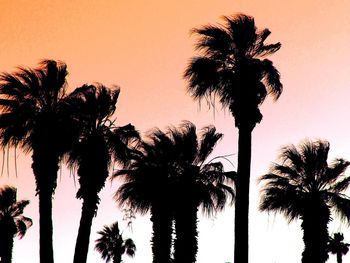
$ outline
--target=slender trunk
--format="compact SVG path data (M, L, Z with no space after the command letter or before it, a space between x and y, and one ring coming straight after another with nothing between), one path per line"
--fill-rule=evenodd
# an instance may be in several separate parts
M245 125L241 125L239 129L238 150L238 164L237 175L236 190L235 213L235 228L234 263L248 263L249 230L248 226L249 220L249 188L250 176L251 154L251 137L252 129Z
M73 262L76 263L84 263L87 261L87 257L89 246L89 244L91 229L92 222L95 215L95 211L97 210L96 200L99 198L95 198L91 199L85 200L83 202L82 208L82 212L80 222L75 248L74 258Z
M337 254L337 263L342 263L342 254L343 253L339 252Z
M40 214L39 223L40 228L39 233L40 239L39 243L40 247L40 262L43 263L47 262L50 263L54 263L53 254L53 242L52 235L53 237L52 214L52 196L51 192L47 191L40 191L39 194L39 216Z
M161 206L157 207L154 205L151 209L151 218L153 230L153 234L151 244L152 242L153 263L169 263L170 261L172 233L172 214L168 206Z
M196 258L198 249L198 241L197 220L197 216L198 208L196 204L190 200L187 200L187 203L182 203L176 210L174 219L175 221L175 226L176 238L174 242L174 263L192 263L196 262Z
M33 158L32 168L35 176L37 188L36 190L39 197L39 234L40 238L39 243L40 263L54 263L53 246L53 234L52 211L52 198L56 185L58 167L59 159L58 154L53 153L48 145L41 145L33 150L32 160Z

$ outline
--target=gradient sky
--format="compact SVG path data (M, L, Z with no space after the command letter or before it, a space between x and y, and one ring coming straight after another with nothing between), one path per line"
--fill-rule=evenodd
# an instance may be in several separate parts
M100 82L108 86L115 84L121 86L121 93L117 108L117 122L121 125L131 122L143 133L156 126L162 129L171 124L176 126L183 120L191 120L199 128L212 123L226 136L214 154L233 154L237 154L237 133L231 115L220 108L208 109L204 102L201 107L187 95L182 74L191 56L195 54L193 47L196 38L189 34L191 28L220 21L220 16L238 13L253 15L259 28L269 28L272 32L269 42L282 42L282 49L271 57L282 76L284 91L278 102L266 101L262 108L263 120L255 129L253 135L250 234L250 262L286 263L299 262L303 246L299 220L289 225L282 217L257 212L259 188L256 179L267 171L271 162L275 161L280 147L290 143L298 143L305 138L320 138L329 140L331 144L330 160L336 157L350 158L350 105L349 53L350 33L350 0L336 0L279 1L275 0L170 0L166 1L154 0L69 0L0 0L0 72L12 72L18 65L35 67L41 58L58 59L67 63L69 72L68 82L71 90L85 83ZM5 166L0 185L9 184L17 186L19 198L32 200L24 214L34 219L34 224L23 239L15 242L13 263L38 263L38 205L32 172L30 155L17 152L18 178L15 174L13 152L10 152L9 169ZM81 201L75 199L76 186L73 175L63 167L54 199L54 238L55 260L59 263L72 261L75 241L80 217ZM138 217L133 224L133 233L127 229L121 212L112 200L113 193L118 186L118 182L108 182L101 195L102 201L92 227L91 246L88 257L88 263L103 262L93 248L96 231L118 219L126 237L133 237L138 249L134 259L125 258L125 262L145 263L151 261L150 239L151 227L148 216ZM210 219L201 218L198 259L199 263L216 263L233 262L233 226L234 208L227 208L224 213ZM330 232L344 231L346 240L350 242L350 230L336 219L329 227ZM350 262L349 254L343 262ZM336 262L333 255L328 262ZM231 159L236 164L236 155Z

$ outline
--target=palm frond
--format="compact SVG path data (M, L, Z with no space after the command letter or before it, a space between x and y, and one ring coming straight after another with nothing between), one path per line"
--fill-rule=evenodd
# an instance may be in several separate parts
M214 149L218 142L220 140L223 138L223 134L217 132L215 127L213 126L206 126L208 127L204 127L201 131L201 137L198 151L197 156L195 163L198 164L202 163L207 159Z
M261 64L262 64L262 70L265 82L266 82L266 86L268 89L268 94L272 96L272 97L275 101L279 98L282 93L283 89L283 86L280 80L280 74L278 70L274 67L272 61L268 60L269 59L264 59Z
M328 192L327 195L329 205L340 218L341 220L346 222L346 223L350 224L350 198L347 196L343 194L335 193Z

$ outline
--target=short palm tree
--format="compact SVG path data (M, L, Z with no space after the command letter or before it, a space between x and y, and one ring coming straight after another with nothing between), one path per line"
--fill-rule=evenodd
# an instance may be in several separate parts
M0 189L0 262L5 263L10 263L12 259L13 240L16 235L21 238L25 235L28 228L32 225L32 221L30 218L23 216L23 212L25 207L29 204L29 200L17 200L17 189L9 186L5 186Z
M95 248L101 255L102 259L108 262L112 261L114 263L122 263L122 255L125 254L132 257L135 255L136 247L132 239L128 238L129 239L123 239L122 235L119 230L118 223L117 221L110 226L104 226L103 230L98 232L100 238L96 240Z
M53 232L52 221L52 199L57 183L57 172L59 168L59 161L63 154L69 147L70 140L66 139L71 137L72 132L66 119L67 115L63 113L62 103L65 96L67 68L64 63L51 60L43 60L37 69L24 68L20 68L14 74L4 73L0 75L0 143L2 146L21 147L25 152L32 151L32 167L36 183L36 191L39 198L40 252L40 263L54 263L53 255L52 236Z
M145 214L150 211L153 230L152 242L153 263L170 263L173 226L173 199L171 175L174 168L172 155L166 154L171 152L172 141L159 130L157 129L151 132L146 140L141 140L138 144L138 146L133 155L131 162L123 167L125 168L116 172L114 177L121 177L124 182L118 189L115 195L116 201L120 207L126 207L131 208L135 213Z
M174 220L175 228L174 255L174 262L179 263L192 263L196 262L196 258L198 245L198 229L197 231L198 218L197 214L200 207L205 214L210 215L215 212L223 210L229 198L233 201L234 193L233 189L228 185L233 182L235 172L224 172L223 166L221 162L208 162L208 158L223 135L221 133L217 133L215 127L211 126L206 127L201 130L200 134L196 134L196 128L191 122L185 122L177 129L173 128L169 128L166 134L173 143L172 151L174 156L175 170L173 175L174 185Z
M80 186L76 197L83 200L82 212L76 244L74 258L74 263L81 263L86 262L88 251L89 241L93 217L96 215L100 200L98 195L104 186L106 180L109 175L109 169L111 165L112 157L121 162L127 162L128 146L134 138L138 138L138 133L131 124L120 127L115 126L112 116L116 109L116 104L121 90L117 89L111 90L102 85L98 84L96 85L85 85L77 89L69 95L67 102L71 107L71 112L72 116L79 120L78 125L79 135L76 139L69 153L68 161L71 167L76 166Z
M324 263L328 257L327 249L328 237L328 224L332 218L330 213L333 212L348 222L350 221L350 199L342 192L348 188L350 181L350 176L345 176L344 172L350 164L349 162L343 159L335 159L332 163L328 164L327 160L329 149L329 142L320 140L315 142L307 141L303 143L298 147L292 145L282 148L280 158L281 164L273 164L269 173L261 177L261 181L265 183L262 192L260 208L263 211L282 213L289 221L301 219L301 225L303 232L303 238L305 246L302 256L302 263Z
M209 25L192 31L199 37L196 47L200 54L191 60L183 76L188 80L188 91L194 99L205 99L211 103L215 103L217 97L223 107L229 109L235 120L235 126L239 129L238 148L238 165L236 186L235 217L235 252L234 262L248 263L248 227L249 191L251 152L251 135L255 125L261 121L262 117L259 107L264 101L268 94L274 99L278 99L282 91L282 86L279 73L270 60L264 58L280 50L281 44L264 44L270 33L269 29L257 30L253 17L241 14L232 17L224 17L224 24L216 26Z
M201 136L197 136L195 126L189 122L185 122L178 128L171 127L165 132L155 129L141 145L140 153L127 169L116 173L126 175L126 183L119 188L116 195L118 201L122 204L126 204L141 212L151 210L151 219L153 223L153 234L152 245L154 257L153 262L170 262L172 224L174 220L176 238L174 242L174 261L184 263L195 262L197 251L197 212L200 205L207 214L223 209L229 196L234 197L233 189L225 184L232 179L232 173L224 173L221 162L204 163L223 134L217 133L214 127L207 127L202 130Z
M337 263L342 263L342 257L348 253L350 244L344 242L344 237L342 233L334 233L333 237L331 237L329 238L328 249L329 252L336 255L337 259Z

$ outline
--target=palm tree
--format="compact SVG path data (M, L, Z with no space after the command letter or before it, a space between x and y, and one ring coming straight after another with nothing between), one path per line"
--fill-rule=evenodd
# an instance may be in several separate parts
M350 163L343 159L336 159L329 165L327 161L329 149L329 142L319 140L314 142L308 141L304 142L298 147L292 145L282 148L280 158L281 164L273 164L268 174L262 176L260 180L265 182L262 193L260 208L263 211L282 213L289 221L301 219L301 225L303 232L303 238L305 246L302 256L302 263L324 263L328 258L327 248L328 236L328 224L331 219L331 212L340 216L343 220L350 221L350 199L342 192L348 188L350 181L350 176L345 176L344 173Z
M9 186L5 186L0 189L0 255L0 262L5 263L10 263L12 259L13 240L16 235L21 238L25 235L28 228L32 225L32 221L30 218L23 216L23 211L25 207L29 204L29 200L17 200L17 189Z
M148 139L139 141L138 146L133 155L131 162L115 173L113 178L122 176L124 184L119 187L115 195L115 200L120 207L126 207L131 208L135 213L145 214L150 211L153 230L152 242L153 263L169 263L170 259L173 227L173 213L172 209L173 205L172 181L170 179L174 169L173 164L173 157L171 153L171 149L172 143L164 133L157 129L149 133Z
M233 189L227 185L232 182L235 173L231 172L224 172L223 166L221 162L207 161L208 158L223 135L221 133L217 133L215 127L211 126L206 127L201 130L200 134L196 135L196 128L191 122L185 122L177 129L173 128L169 128L166 134L173 143L172 151L175 158L174 162L176 167L174 176L174 220L176 237L174 243L174 262L181 263L195 263L198 247L198 232L197 228L198 218L197 216L200 206L205 214L209 216L215 212L223 210L230 196L233 202L234 193Z
M77 166L77 171L80 187L76 196L83 201L82 212L75 249L74 260L75 263L81 263L86 262L88 251L89 241L93 217L96 215L100 200L98 195L104 186L106 180L109 175L109 169L111 165L112 155L117 160L123 162L127 162L128 146L134 138L138 138L138 134L132 125L128 125L120 127L115 126L114 122L111 118L116 109L116 104L121 90L117 89L111 90L102 85L98 84L96 85L85 85L77 89L68 96L67 103L72 107L71 112L74 117L79 120L79 125L78 129L80 132L70 152L68 161L71 167Z
M330 237L329 240L328 247L328 251L332 253L332 254L336 254L338 263L342 263L342 256L347 254L348 253L350 244L343 242L344 241L344 237L342 233L334 233L333 237Z
M282 91L282 86L279 73L271 61L265 58L280 49L281 43L269 44L264 43L270 33L269 29L257 30L253 17L240 14L232 17L224 17L224 24L216 26L209 25L192 31L200 37L195 47L201 53L191 60L184 74L189 83L188 91L194 99L205 99L211 103L215 103L218 97L222 106L229 109L235 120L235 126L239 129L238 148L238 165L236 186L235 217L235 251L234 262L248 263L248 227L249 191L251 152L251 135L255 125L261 121L262 117L259 107L269 94L277 101Z
M132 257L135 255L136 247L132 239L128 238L129 239L124 240L118 226L118 222L114 222L111 226L104 226L103 230L98 232L100 238L96 240L95 248L101 255L102 259L109 263L112 260L113 263L119 263L123 261L121 259L123 254L127 254L127 255Z
M154 258L152 262L170 262L172 223L174 218L176 237L174 244L174 262L195 262L197 251L197 212L200 205L202 205L203 210L209 214L213 212L224 208L229 194L233 195L233 190L225 184L231 179L233 173L225 173L220 162L204 163L223 134L216 133L215 128L210 126L203 129L201 136L197 136L195 127L191 122L186 122L179 128L170 127L165 133L157 129L150 133L149 138L141 144L140 153L127 169L117 172L116 175L125 175L126 183L119 188L116 194L117 200L121 205L126 204L141 212L151 211L151 219L153 223L153 233L152 246Z
M32 167L36 182L36 191L39 198L40 252L40 262L45 263L54 263L53 255L52 236L53 232L52 223L52 197L56 187L57 181L57 174L60 158L69 146L70 142L67 138L71 137L71 126L65 122L67 116L63 112L62 103L65 96L67 68L63 62L58 62L51 60L42 60L38 68L34 69L20 67L14 74L4 73L0 75L0 143L3 147L10 146L15 148L19 146L26 152L32 151Z

